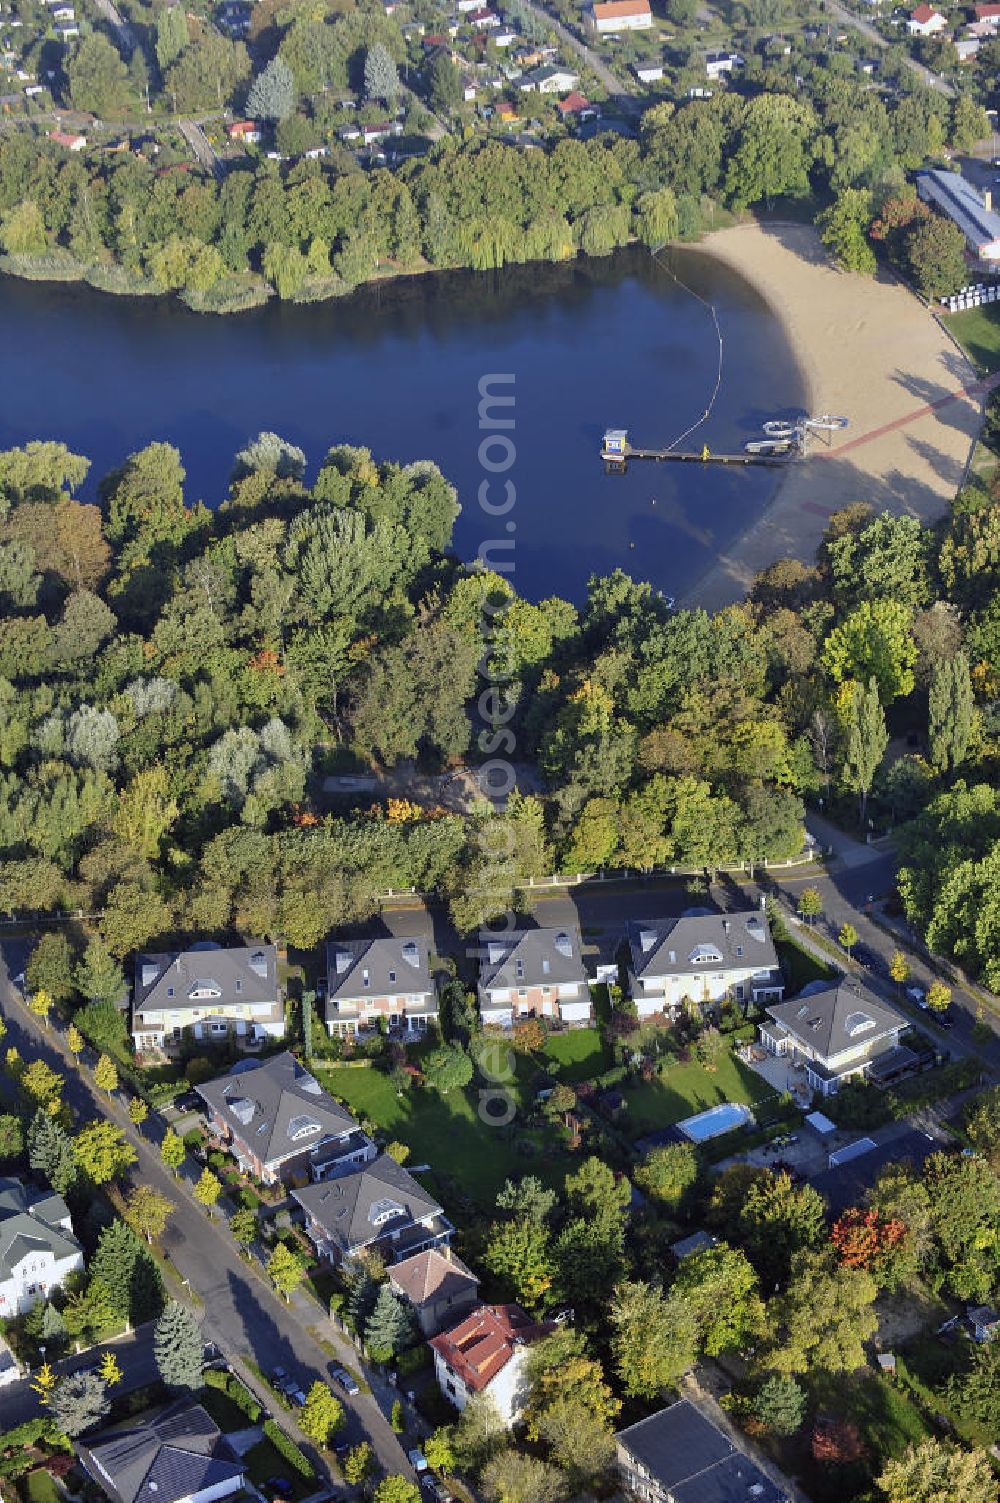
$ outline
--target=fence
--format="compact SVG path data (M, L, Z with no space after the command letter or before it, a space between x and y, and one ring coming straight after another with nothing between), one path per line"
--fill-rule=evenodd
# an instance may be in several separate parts
M624 868L572 874L557 874L536 878L526 878L517 885L530 890L579 886L586 883L645 882L664 877L676 878L703 877L710 873L752 877L756 870L780 870L813 865L818 861L818 848L787 859L769 861L765 858L726 865L704 865L692 868L676 865L637 869ZM28 926L42 926L48 923L98 922L104 917L104 910L89 914L79 910L72 912L29 911L0 919L0 930ZM441 895L436 891L426 891L411 887L400 889L390 889L375 896L374 902L381 903L411 897L434 901Z

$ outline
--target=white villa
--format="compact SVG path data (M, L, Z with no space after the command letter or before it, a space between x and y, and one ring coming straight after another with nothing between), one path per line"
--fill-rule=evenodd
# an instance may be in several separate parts
M677 919L633 921L627 927L629 991L641 1019L663 1011L676 1012L688 1004L720 1003L728 997L741 1004L782 1000L784 983L765 915L754 909L731 914L693 913Z
M767 1020L760 1025L760 1042L769 1053L803 1065L808 1086L820 1095L834 1095L843 1082L856 1077L884 1083L909 1069L916 1059L911 1050L899 1043L899 1037L909 1025L905 1018L858 986L843 979L835 983L813 982L796 999L767 1006Z

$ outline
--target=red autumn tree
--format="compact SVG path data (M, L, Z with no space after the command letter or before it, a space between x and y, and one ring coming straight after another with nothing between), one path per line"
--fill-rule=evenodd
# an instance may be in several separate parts
M817 1419L813 1429L811 1444L813 1457L817 1462L843 1465L859 1460L864 1452L857 1426L850 1422L837 1418Z
M831 1239L840 1261L845 1266L870 1271L883 1255L899 1244L906 1235L906 1227L902 1221L882 1217L878 1210L866 1210L860 1207L852 1207L845 1211L832 1228Z

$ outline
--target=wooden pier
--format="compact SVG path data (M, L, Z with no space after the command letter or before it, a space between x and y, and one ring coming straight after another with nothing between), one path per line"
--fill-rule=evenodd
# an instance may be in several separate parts
M705 463L737 466L759 465L778 467L791 463L799 455L791 448L786 453L717 453L704 449L700 451L684 451L669 449L657 449L637 448L627 444L619 449L601 448L600 457L607 464L622 468L631 460L645 460L663 462Z

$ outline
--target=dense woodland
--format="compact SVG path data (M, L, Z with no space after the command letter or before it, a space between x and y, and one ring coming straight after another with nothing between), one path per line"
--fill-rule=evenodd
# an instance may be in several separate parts
M676 864L699 870L793 854L801 848L803 800L819 800L850 822L905 825L900 889L906 906L934 943L995 985L1000 976L996 869L1000 854L996 700L1000 671L1000 512L990 491L967 487L936 531L856 504L833 516L815 566L780 561L760 576L747 602L716 612L671 609L658 593L620 573L590 580L585 605L519 599L501 574L467 568L448 549L458 498L433 464L381 465L366 450L332 448L308 485L303 454L272 435L262 435L236 457L228 494L214 511L188 501L180 455L166 444L149 445L99 482L100 506L78 501L88 462L55 443L36 443L0 456L0 702L0 910L70 907L103 914L101 932L114 957L168 935L242 930L313 946L332 926L369 915L386 889L413 886L445 897L461 930L509 907L526 879L552 873ZM403 797L332 808L319 791L325 773L415 762L430 770L499 757L527 767L531 792L459 815Z
M280 297L307 299L347 290L379 273L459 266L484 269L533 260L559 261L580 252L604 256L636 236L649 245L697 234L713 215L715 202L737 211L787 196L830 204L827 240L846 263L864 271L874 264L865 234L885 203L906 194L905 173L938 156L947 142L965 150L989 128L981 110L964 95L950 103L904 75L894 96L887 99L833 67L814 64L805 90L780 74L761 77L742 94L726 91L706 100L659 104L643 115L637 140L606 132L586 142L566 137L548 149L529 151L495 141L458 145L450 138L396 169L362 170L353 159L303 160L288 169L266 160L230 171L220 183L198 172L160 169L132 155L71 156L50 140L14 132L0 139L0 237L7 269L45 276L86 275L98 285L121 292L180 290L198 308L241 306L276 290Z

